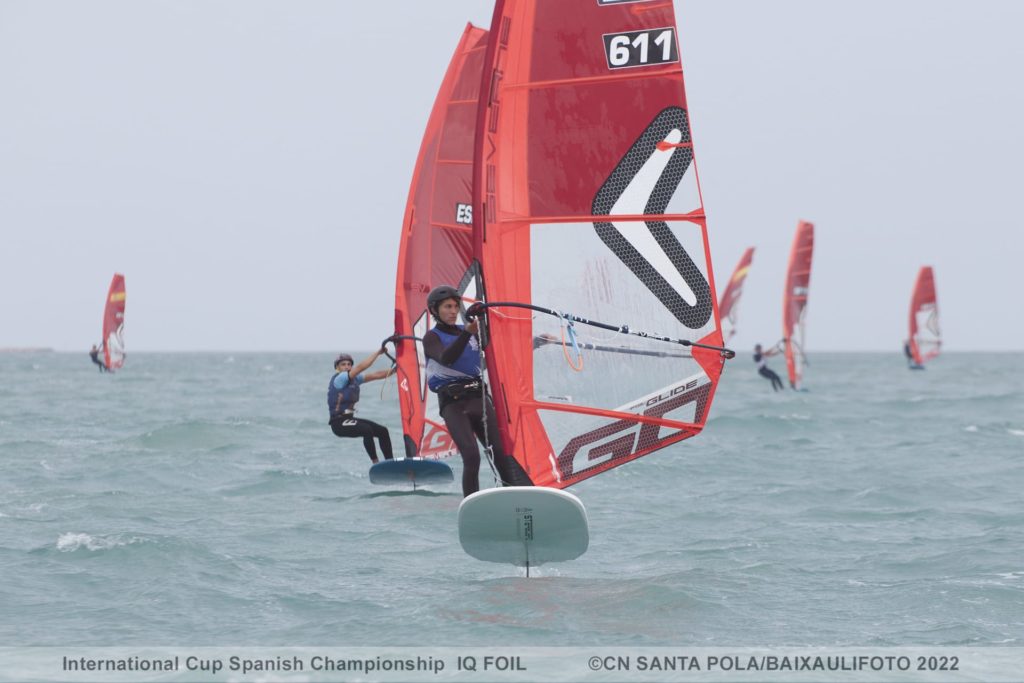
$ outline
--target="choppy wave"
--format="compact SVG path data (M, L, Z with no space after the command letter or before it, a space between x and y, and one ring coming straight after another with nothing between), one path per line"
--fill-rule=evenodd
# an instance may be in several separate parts
M521 569L477 562L461 551L455 526L461 494L458 485L412 491L371 487L361 440L336 438L325 424L323 391L329 359L317 354L271 354L254 364L240 354L137 354L119 376L98 378L78 355L51 354L41 371L3 366L6 390L1 396L0 573L4 579L0 632L21 645L228 644L379 645L382 638L407 644L656 645L999 644L1024 640L1019 614L1024 613L1024 524L1022 463L1024 356L943 356L924 373L896 372L885 357L866 354L818 357L808 372L809 393L772 392L749 364L729 367L702 435L573 487L591 516L591 550L574 563L537 567L528 581ZM364 393L360 414L392 427L392 442L401 449L394 389ZM58 595L75 609L49 609ZM52 406L62 405L67 413L55 421Z

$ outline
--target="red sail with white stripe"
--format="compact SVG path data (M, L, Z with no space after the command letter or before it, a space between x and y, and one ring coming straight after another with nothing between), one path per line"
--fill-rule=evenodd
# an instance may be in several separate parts
M497 0L484 74L475 162L474 253L480 265L484 301L526 303L652 333L721 346L721 337L705 217L697 176L672 2L617 0ZM499 437L537 485L562 488L700 433L705 423L724 362L720 351L668 345L655 339L566 327L567 319L516 308L488 308L483 341L490 386L498 414Z
M112 279L105 304L103 323L103 343L105 366L110 370L118 369L123 366L125 357L124 330L124 319L126 300L125 277L117 272Z
M939 327L937 301L933 270L930 266L925 266L920 269L915 284L911 301L909 321L909 345L915 363L921 365L939 355L941 344L941 335Z
M783 307L783 328L784 348L790 384L793 389L801 389L806 362L805 351L805 322L810 280L814 241L814 224L800 220L793 242L787 271Z
M457 285L472 298L475 284L469 273L472 256L472 162L479 87L487 38L486 30L467 25L441 85L427 125L410 189L401 237L396 288L395 334L422 337L433 324L426 309L426 297L432 287L441 284ZM435 397L427 388L422 344L408 339L397 342L398 380L406 455L430 458L444 457L457 452L439 414Z
M724 340L727 344L737 331L738 310L744 284L753 259L754 247L749 247L744 253L735 269L721 298L719 307Z

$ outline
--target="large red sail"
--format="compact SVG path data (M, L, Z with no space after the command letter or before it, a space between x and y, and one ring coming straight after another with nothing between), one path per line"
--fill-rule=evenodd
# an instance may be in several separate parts
M697 178L672 2L632 0L497 0L483 79L475 161L474 208L474 254L481 268L482 297L489 303L514 302L550 307L592 320L625 323L631 328L720 346L721 338L704 211ZM653 339L610 335L573 344L587 329L567 327L567 318L494 307L487 310L483 350L503 444L523 466L535 484L562 488L700 433L705 423L723 364L722 353L706 349L680 350Z
M422 142L410 189L403 225L397 273L395 324L396 334L422 338L432 324L426 308L426 297L432 287L442 283L457 286L471 298L473 294L469 271L472 258L472 161L479 85L487 39L487 31L467 25L438 92ZM435 396L427 390L422 344L408 339L397 342L397 352L400 404L407 456L435 458L453 454L456 450L438 412Z
M937 301L933 270L930 266L925 266L920 269L915 284L911 301L909 320L909 345L914 360L919 366L939 355L941 344L941 336L939 327Z
M126 299L125 280L122 274L116 273L112 279L105 304L103 323L103 347L106 367L111 370L123 367L125 355L124 334L124 319Z
M722 322L723 336L726 343L736 334L739 302L743 290L743 286L753 259L754 247L749 247L744 253L735 269L721 298L719 308L720 315Z
M814 224L804 221L799 221L792 246L787 271L783 307L783 329L784 347L790 384L795 389L801 389L805 363L805 318L808 299L814 241Z

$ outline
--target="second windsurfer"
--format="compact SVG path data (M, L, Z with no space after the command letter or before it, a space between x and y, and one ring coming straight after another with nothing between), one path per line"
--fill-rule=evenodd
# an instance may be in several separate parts
M762 350L762 345L756 343L753 358L758 368L758 372L761 376L770 380L773 390L777 391L785 388L779 375L767 367L765 358L779 354L778 346L766 351Z
M99 372L104 372L108 371L105 365L99 358L100 348L94 344L90 350L89 355L93 363L99 366Z
M339 354L334 363L335 374L331 379L328 391L329 423L334 434L340 437L362 437L365 448L372 462L377 463L378 459L374 438L379 441L384 458L388 460L393 459L391 440L387 428L374 422L354 416L355 406L359 399L360 385L366 382L385 378L391 374L393 369L364 373L383 352L382 347L355 366L352 356L346 353Z
M441 416L463 460L462 491L466 497L479 490L479 472L481 461L477 440L492 448L494 465L503 485L532 486L532 482L517 461L504 453L495 416L495 410L489 396L485 396L481 372L481 360L476 320L464 326L456 325L460 311L460 298L457 290L449 286L439 286L430 292L427 301L428 310L435 317L436 325L424 335L423 346L427 358L426 369L429 388L438 395Z

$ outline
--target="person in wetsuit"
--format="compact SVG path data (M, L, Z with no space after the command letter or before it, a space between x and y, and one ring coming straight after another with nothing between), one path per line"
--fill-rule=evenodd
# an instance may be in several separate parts
M90 350L89 355L93 363L99 366L99 371L104 372L108 371L103 361L99 359L100 348L94 344Z
M907 359L908 367L913 368L918 365L915 360L911 349L909 341L904 343L903 350L905 355Z
M763 352L761 344L756 344L754 351L754 361L757 365L759 374L764 377L770 380L773 390L776 391L785 388L778 374L767 367L765 358L776 355L779 352L777 348L773 348Z
M490 395L485 397L481 373L481 356L477 333L478 325L475 320L464 326L456 324L460 311L460 294L451 286L439 286L430 292L427 301L428 309L436 321L436 325L424 335L423 344L426 359L426 373L430 390L437 394L441 416L463 460L462 485L464 496L477 492L479 488L480 450L476 440L492 449L494 465L504 486L533 486L532 481L516 460L504 452Z
M381 450L386 461L393 459L392 446L387 428L372 421L354 417L355 405L359 401L360 387L363 383L385 378L392 373L392 369L385 371L365 372L385 350L381 348L355 366L352 356L346 353L339 354L334 363L335 373L330 382L328 390L329 423L334 434L340 437L362 437L365 448L372 462L377 463L378 459L374 438L379 441Z

